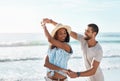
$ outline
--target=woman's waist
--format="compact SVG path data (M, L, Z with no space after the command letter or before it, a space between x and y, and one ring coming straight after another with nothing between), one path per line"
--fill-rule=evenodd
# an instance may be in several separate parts
M47 72L47 77L48 77L54 80L57 79L66 79L67 77L68 76L64 73L62 73L54 71L54 72L53 74L51 70L50 72Z

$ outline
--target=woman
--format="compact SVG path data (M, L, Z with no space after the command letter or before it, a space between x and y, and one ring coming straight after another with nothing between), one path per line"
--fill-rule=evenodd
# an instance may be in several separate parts
M44 66L47 67L47 76L45 77L46 81L67 81L67 63L72 53L72 50L69 44L68 45L70 38L70 36L69 36L71 29L69 26L58 24L56 26L53 30L51 34L51 36L49 33L47 29L45 24L50 22L54 24L56 24L56 22L51 22L51 20L47 19L43 19L42 26L44 30L44 32L47 38L49 43L50 43L50 46L48 50L48 54L47 54Z

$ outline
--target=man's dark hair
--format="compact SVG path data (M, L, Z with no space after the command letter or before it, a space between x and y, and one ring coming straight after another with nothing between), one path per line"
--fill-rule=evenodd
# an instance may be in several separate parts
M88 24L88 27L91 27L93 32L96 32L96 36L98 34L99 30L98 26L95 24Z

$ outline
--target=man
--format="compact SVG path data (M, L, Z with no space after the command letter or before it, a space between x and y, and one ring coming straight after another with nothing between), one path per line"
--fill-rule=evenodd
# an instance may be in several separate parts
M71 78L84 77L88 77L88 81L104 81L104 77L101 68L100 70L100 65L99 67L102 57L103 57L103 53L102 49L100 45L96 39L95 39L99 31L99 29L97 25L95 24L89 24L86 30L85 31L85 36L82 35L72 31L71 31L70 35L72 35L70 36L77 40L81 42L81 47L83 51L84 60L86 69L86 71L80 72L76 72L69 70L67 71L69 71L68 74ZM55 25L58 23L50 19L45 18L47 19L43 19L48 23L52 23L51 24Z
M99 31L99 29L97 25L95 24L89 24L86 30L85 31L85 36L82 35L74 32L72 30L71 33L70 35L72 35L70 36L77 40L81 42L81 47L83 51L83 55L86 69L86 71L80 72L76 72L70 71L69 77L70 76L71 78L82 77L88 77L86 76L90 77L88 78L89 80L87 81L104 81L104 77L101 68L100 70L100 65L99 67L102 57L103 57L103 53L102 49L100 45L96 39L95 39Z

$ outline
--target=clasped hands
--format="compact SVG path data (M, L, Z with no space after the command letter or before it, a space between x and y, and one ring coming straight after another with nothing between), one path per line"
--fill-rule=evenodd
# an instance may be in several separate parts
M77 78L78 77L77 72L75 72L71 70L60 70L65 73L71 78Z
M51 23L53 21L51 19L45 18L41 21L41 26L44 27L46 26L46 23Z

